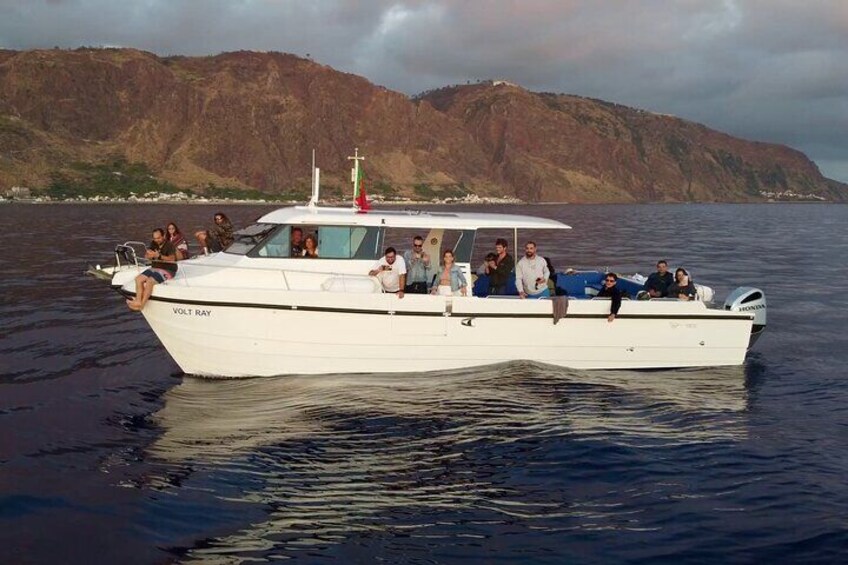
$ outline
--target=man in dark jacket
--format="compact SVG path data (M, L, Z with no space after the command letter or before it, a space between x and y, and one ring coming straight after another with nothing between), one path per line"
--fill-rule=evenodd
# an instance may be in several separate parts
M496 257L494 260L488 262L487 271L490 286L489 295L501 295L505 294L508 281L515 266L515 262L512 256L508 254L508 244L506 240L502 238L498 238L495 245Z
M611 300L611 310L608 318L608 322L613 322L617 315L621 306L621 291L616 287L617 279L617 275L614 273L606 273L604 280L604 285L596 297L609 297Z
M649 276L643 287L645 291L647 291L650 296L655 298L668 296L668 287L674 282L674 278L668 270L668 266L666 260L660 260L657 264L657 271Z

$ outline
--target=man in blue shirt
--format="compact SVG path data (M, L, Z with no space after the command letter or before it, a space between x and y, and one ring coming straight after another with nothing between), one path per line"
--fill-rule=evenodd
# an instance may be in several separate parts
M413 249L405 251L403 256L407 270L406 287L405 292L411 294L427 294L428 290L430 263L430 258L423 248L424 241L422 236L416 235L413 239Z

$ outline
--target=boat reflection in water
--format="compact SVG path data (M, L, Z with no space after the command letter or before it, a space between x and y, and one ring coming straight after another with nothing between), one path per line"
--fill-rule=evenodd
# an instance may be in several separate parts
M630 472L640 464L637 454L645 448L672 449L685 444L689 458L708 457L715 445L746 439L744 367L652 372L578 372L523 361L461 371L424 374L347 375L226 380L187 378L165 395L165 407L154 416L163 433L149 449L149 456L190 474L202 469L224 471L228 485L243 480L243 500L270 507L267 520L191 551L193 559L270 551L291 552L339 543L357 532L391 529L426 536L453 520L526 521L539 528L607 522L611 527L638 522L629 503L581 493L578 484L591 482L598 473ZM525 484L527 474L536 474L542 483ZM572 487L563 487L563 479L575 482Z

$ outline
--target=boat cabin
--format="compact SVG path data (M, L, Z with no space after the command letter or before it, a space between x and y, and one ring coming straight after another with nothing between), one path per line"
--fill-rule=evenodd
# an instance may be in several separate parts
M409 248L414 235L424 237L424 250L430 255L432 264L438 264L444 251L450 248L454 253L457 264L464 270L468 281L472 281L471 264L477 230L482 229L500 230L504 236L512 234L517 246L517 231L527 229L535 230L544 229L563 230L571 227L554 220L518 215L434 211L384 210L361 213L355 209L306 206L297 206L276 210L265 215L255 224L235 232L235 242L225 250L225 254L240 255L259 261L268 260L269 266L285 259L286 267L328 273L363 274L372 263L382 257L386 248L393 245L400 256ZM318 258L307 265L302 257L293 257L291 247L292 231L300 227L304 236L311 235L317 239Z

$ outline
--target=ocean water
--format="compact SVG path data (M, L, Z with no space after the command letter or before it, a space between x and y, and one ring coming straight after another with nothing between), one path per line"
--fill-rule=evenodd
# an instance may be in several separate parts
M182 375L138 314L129 313L119 296L82 273L88 264L108 263L116 241L147 239L150 228L174 219L187 233L206 225L219 207L242 226L271 208L259 206L143 205L0 205L0 223L10 238L0 256L0 563L253 563L295 558L304 563L557 563L848 562L848 303L843 283L848 277L848 205L648 205L485 207L561 219L575 230L534 234L542 254L550 255L557 266L606 267L648 273L658 257L689 268L697 281L714 287L720 297L740 284L763 287L769 302L769 327L744 366L724 369L661 371L571 371L525 362L443 373L211 380ZM481 253L499 234L486 234L478 241Z

